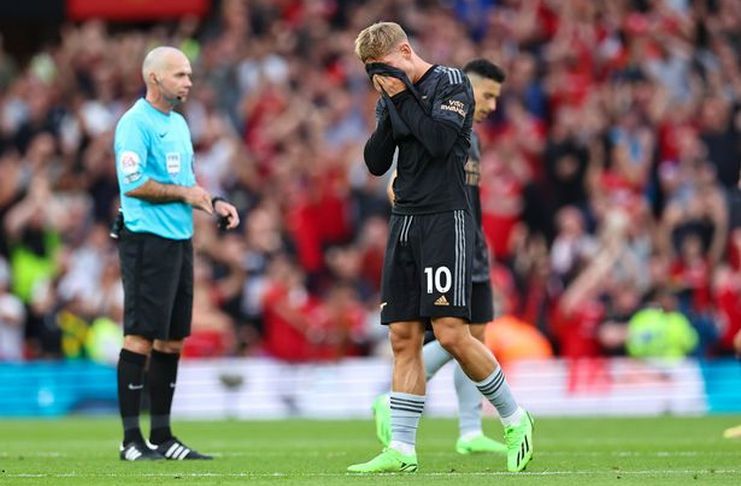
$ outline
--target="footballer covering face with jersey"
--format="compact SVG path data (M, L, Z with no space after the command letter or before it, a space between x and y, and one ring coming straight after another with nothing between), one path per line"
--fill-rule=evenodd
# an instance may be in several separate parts
M424 407L426 382L422 353L425 324L430 321L437 340L457 361L465 373L498 411L504 422L509 471L522 471L532 456L532 420L528 413L518 406L499 366L489 350L472 336L468 327L471 317L471 276L475 228L466 192L465 167L471 142L471 131L474 114L474 96L469 79L461 70L430 64L415 53L403 29L394 22L379 22L361 31L355 42L355 53L365 65L374 87L378 92L377 125L363 149L366 166L373 175L384 175L391 167L395 153L398 149L397 174L393 189L396 198L389 223L390 229L383 267L381 321L389 327L389 336L394 356L390 405L391 438L389 447L368 462L349 466L348 471L368 473L417 471L418 464L415 447L417 426Z

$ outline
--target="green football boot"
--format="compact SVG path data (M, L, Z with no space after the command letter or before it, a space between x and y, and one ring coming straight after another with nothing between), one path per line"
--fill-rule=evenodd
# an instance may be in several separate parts
M375 399L372 405L372 410L374 417L376 429L376 434L378 439L384 447L388 447L391 440L391 423L389 399L389 394L382 394Z
M507 449L507 469L511 472L519 472L524 470L532 458L533 452L533 420L530 414L526 410L520 421L517 425L509 426L505 427L505 441Z
M467 438L459 438L456 443L456 452L462 455L484 453L496 453L505 454L507 451L507 446L501 442L495 440L488 437L483 434L480 434L473 437Z
M406 455L392 448L385 448L379 455L365 463L356 464L352 465L347 468L347 472L364 473L411 473L416 472L418 467L416 455Z

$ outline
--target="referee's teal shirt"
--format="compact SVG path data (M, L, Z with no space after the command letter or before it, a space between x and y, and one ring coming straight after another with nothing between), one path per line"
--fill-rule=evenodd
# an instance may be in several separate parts
M193 220L192 207L184 202L151 203L141 199L126 196L127 192L137 188L150 179L159 183L192 186L196 185L193 167L193 150L190 132L183 116L174 111L166 114L156 109L146 99L139 99L120 119L115 130L114 149L118 181L121 194L121 202L126 228L133 232L149 232L169 239L182 240L191 238L193 234Z

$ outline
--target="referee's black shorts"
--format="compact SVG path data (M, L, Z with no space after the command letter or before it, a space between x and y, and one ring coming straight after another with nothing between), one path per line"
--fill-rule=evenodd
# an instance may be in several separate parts
M471 268L473 244L473 223L470 214L463 209L438 213L414 215L391 215L389 237L385 253L382 280L381 323L386 324L401 321L420 320L424 321L441 317L458 317L470 322L471 314Z
M176 240L168 239L149 233L136 233L123 228L119 240L119 254L124 293L124 334L141 336L151 340L182 340L190 334L193 302L193 251L192 240Z

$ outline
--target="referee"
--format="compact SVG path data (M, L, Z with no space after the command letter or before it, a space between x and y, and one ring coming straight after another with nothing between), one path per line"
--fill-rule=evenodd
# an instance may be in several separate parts
M184 118L172 109L186 100L192 84L192 71L187 56L173 47L157 47L148 53L143 63L142 73L146 86L146 97L137 101L121 118L115 130L114 148L123 220L119 237L119 252L124 290L124 344L120 354L117 373L119 406L125 436L120 448L120 459L129 461L167 459L175 460L212 459L185 445L171 433L170 412L176 383L178 362L184 339L190 334L193 298L193 208L219 215L225 229L233 229L240 223L235 207L218 197L212 199L208 192L196 184L193 168L193 149L189 130ZM139 425L140 405L144 371L149 357L148 376L151 410L151 430L149 444L145 443Z

